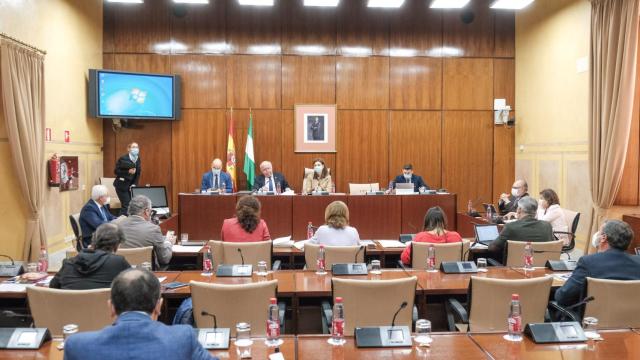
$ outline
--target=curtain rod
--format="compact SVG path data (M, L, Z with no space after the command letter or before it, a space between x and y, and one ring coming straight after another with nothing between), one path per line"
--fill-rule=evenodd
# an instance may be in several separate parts
M44 55L48 53L44 50L42 50L36 47L26 43L6 34L7 33L0 33L0 37L8 39L17 43L29 49L40 53Z

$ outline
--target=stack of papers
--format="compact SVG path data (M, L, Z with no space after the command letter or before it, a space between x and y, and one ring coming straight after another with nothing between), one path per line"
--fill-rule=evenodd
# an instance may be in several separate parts
M303 241L298 241L293 244L294 247L300 250L303 250L304 248L304 244L311 240L301 240Z
M360 245L363 245L369 248L375 248L375 242L372 240L360 240Z
M26 286L31 286L33 285L23 284L5 283L1 283L3 284L0 284L0 292L25 292L26 290Z
M172 252L177 253L198 253L204 247L202 246L191 246L173 245L172 248Z
M273 247L286 248L292 247L294 245L294 241L292 239L291 241L291 236L287 236L285 237L277 238L272 241L273 245Z
M397 240L377 240L378 244L384 248L403 248L407 246L401 242Z

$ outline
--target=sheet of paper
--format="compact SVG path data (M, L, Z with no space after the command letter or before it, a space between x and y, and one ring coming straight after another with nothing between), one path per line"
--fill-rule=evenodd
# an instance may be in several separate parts
M480 243L474 243L473 245L472 243L471 249L488 249L488 246Z
M160 276L162 277L158 277L158 279L160 283L164 282L167 278L166 276Z
M191 246L173 245L171 250L175 253L198 253L204 247L202 246Z
M379 244L384 248L404 248L406 245L401 242L397 240L377 240L378 244Z
M0 284L0 292L25 292L26 290L26 284L17 284L7 283L4 283Z
M294 242L291 240L291 236L287 236L285 237L281 237L273 240L273 246L276 247L292 247Z
M573 272L568 272L564 273L554 273L553 275L554 279L559 281L564 282L568 280L571 277L572 273Z
M301 240L303 241L298 241L293 244L293 246L300 250L302 250L304 249L304 245L308 240Z
M40 285L48 287L50 282L53 278L55 276L49 275L51 276L48 276L44 279L37 282L38 285Z
M375 242L372 240L360 240L360 244L369 247L375 247Z

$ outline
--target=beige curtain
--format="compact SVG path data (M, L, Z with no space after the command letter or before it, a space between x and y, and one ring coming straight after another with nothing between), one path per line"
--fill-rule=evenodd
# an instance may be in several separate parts
M24 241L23 260L36 260L41 246L46 246L46 237L42 214L45 196L46 169L44 154L44 129L45 125L44 88L44 56L10 40L0 39L0 90L2 94L2 104L15 171L14 175L17 180L26 203L28 211L26 234Z
M591 0L591 33L590 56L591 61L590 78L589 131L590 141L589 154L591 189L593 207L591 216L590 233L594 233L604 219L606 212L613 204L621 182L628 143L628 138L631 125L636 73L638 25L638 0ZM586 241L585 254L589 249L589 241Z

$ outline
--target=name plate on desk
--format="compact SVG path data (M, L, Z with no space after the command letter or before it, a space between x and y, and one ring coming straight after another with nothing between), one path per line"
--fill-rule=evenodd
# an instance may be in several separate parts
M310 193L312 194L310 195L318 196L322 196L329 195L329 192L327 191L315 191Z
M50 332L45 328L0 328L0 349L39 349L45 341L51 340Z
M457 261L453 262L442 262L440 267L442 272L447 273L477 273L478 271L476 266L474 262L468 261Z
M218 267L216 274L216 276L221 277L252 277L252 265L225 265L223 264Z
M366 195L384 195L384 191L368 191L367 190Z
M355 336L356 346L360 348L402 347L411 347L412 343L411 332L407 326L383 326L379 327L371 327L355 328Z
M524 333L532 339L536 343L542 344L549 343L583 342L587 340L582 328L578 322L556 322L552 323L531 323L526 325Z
M547 260L546 264L546 267L554 271L573 271L576 267L577 262L576 261L564 260Z
M181 240L180 245L185 246L203 246L205 245L205 241L182 241Z
M206 349L229 349L230 329L228 328L202 328L198 330L198 340L202 346Z
M332 264L332 275L368 275L367 265L364 263L343 263L341 264Z

